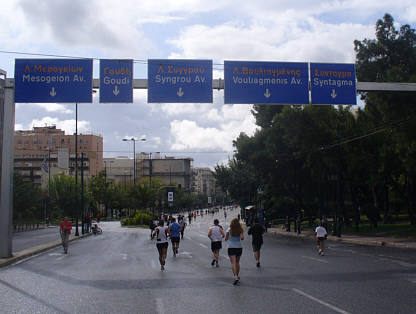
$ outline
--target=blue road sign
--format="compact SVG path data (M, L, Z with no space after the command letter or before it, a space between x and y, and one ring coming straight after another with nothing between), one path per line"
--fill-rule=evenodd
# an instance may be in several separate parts
M212 103L213 99L212 82L212 60L186 60L164 59L153 59L148 61L148 103Z
M128 60L102 59L100 62L100 103L133 103L133 60Z
M34 103L71 103L75 102L82 103L92 103L92 88L93 82L92 78L93 68L93 59L15 59L15 102Z
M339 64L317 63L310 63L311 75L311 88L312 104L355 105L357 100L356 97L356 87L355 64Z
M224 61L224 72L225 88L224 95L226 104L309 104L308 78L308 63L259 62L237 61Z

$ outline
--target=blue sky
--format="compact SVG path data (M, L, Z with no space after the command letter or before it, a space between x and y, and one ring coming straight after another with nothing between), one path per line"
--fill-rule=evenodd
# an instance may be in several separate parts
M353 44L354 39L374 38L375 21L387 12L392 14L398 24L410 24L414 29L416 21L416 7L413 1L360 0L340 1L276 1L262 0L252 1L154 0L128 0L120 1L98 0L4 0L0 14L0 50L87 57L92 58L128 58L138 60L164 58L212 59L215 64L222 64L224 60L281 61L352 63L355 59ZM136 151L159 152L163 155L192 157L196 167L213 167L218 163L226 161L233 151L232 141L242 132L252 135L256 128L249 105L224 105L222 91L214 91L214 104L148 104L146 90L134 90L134 104L99 104L96 96L93 104L79 104L79 132L94 132L104 136L104 156L132 156L131 144L121 141L125 137L146 137L147 141L140 144ZM69 133L75 131L75 104L16 104L16 129L26 129L47 124L55 124ZM7 71L9 77L13 77L14 58L31 57L14 54L0 53L0 68ZM147 64L135 63L135 78L147 78ZM222 66L214 65L214 78L223 78ZM94 77L98 78L98 59L94 64Z

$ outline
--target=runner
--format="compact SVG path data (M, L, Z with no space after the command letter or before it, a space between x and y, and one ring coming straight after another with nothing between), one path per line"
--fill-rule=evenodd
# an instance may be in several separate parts
M62 243L62 245L64 249L64 253L67 254L68 250L69 237L71 233L72 227L70 220L69 222L67 216L65 216L63 221L60 224L60 232Z
M264 229L259 223L259 221L257 217L256 217L254 221L254 225L249 228L248 233L250 235L252 235L252 246L254 254L254 256L256 260L256 267L260 268L260 250L263 243L263 237Z
M187 224L186 223L184 217L181 217L181 220L179 222L181 228L180 231L181 235L181 239L183 239L184 234L184 230L185 230Z
M322 226L323 224L321 221L320 225L315 230L317 241L317 246L319 255L324 255L324 241L327 234L327 233L326 229Z
M223 229L219 224L218 218L214 220L214 225L209 228L208 236L211 240L211 250L213 254L213 259L210 266L214 266L215 263L217 268L218 266L219 268L219 251L222 247L222 240L225 236Z
M153 234L156 227L154 220L152 219L149 223L149 227L151 231L150 236L151 239L153 239Z
M236 285L238 284L240 279L239 275L240 267L239 261L242 254L242 245L241 240L245 240L244 239L243 229L237 218L233 218L231 222L229 227L226 233L225 239L228 244L228 254L232 265L232 269L234 277L234 281L233 284Z
M224 217L226 220L227 216L227 213L224 209Z
M169 232L169 228L165 227L164 228L164 223L163 219L160 219L158 225L159 226L155 228L153 235L154 238L156 235L156 243L157 249L159 253L159 259L161 266L161 270L164 270L166 259L168 246L168 242L167 238L170 234Z
M169 226L170 237L171 239L172 244L172 248L174 256L175 258L178 251L180 240L180 232L181 228L180 224L177 223L175 218L171 216L171 220L172 222Z
M188 215L188 220L190 225L192 221L192 216L193 218L191 211Z

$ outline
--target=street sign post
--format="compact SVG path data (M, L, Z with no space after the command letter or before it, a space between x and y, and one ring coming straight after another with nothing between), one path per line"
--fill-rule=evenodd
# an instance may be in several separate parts
M93 69L93 59L15 59L15 102L34 103L92 103L92 89L93 81L92 77Z
M233 61L224 61L224 73L225 87L224 95L226 104L309 104L308 78L308 63L262 62Z
M186 60L164 59L152 59L148 61L148 103L212 103L213 99L212 90L212 60Z
M100 103L133 103L133 60L129 60L123 59L124 60L110 59L102 59L100 62Z
M317 63L310 63L311 77L311 88L312 104L348 105L356 105L357 100L356 93L356 87L355 64L339 64Z
M171 207L173 206L173 192L168 192L168 206Z

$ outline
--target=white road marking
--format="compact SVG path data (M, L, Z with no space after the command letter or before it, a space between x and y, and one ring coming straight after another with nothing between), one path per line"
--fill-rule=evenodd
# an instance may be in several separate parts
M65 254L61 253L50 253L47 255L52 256L61 256Z
M186 236L185 237L186 239L191 240L192 240L190 237Z
M303 258L308 259L319 262L325 263L329 263L328 261L315 258L306 256L300 256Z
M197 234L201 237L205 237L204 238L208 236L204 234L199 234L201 233Z
M329 308L336 312L344 314L350 314L350 313L339 308L335 306L323 301L308 294L298 289L294 288L292 290L301 295L305 296L305 297Z
M123 253L119 254L122 256L122 260L127 260L127 258L128 254Z
M226 254L221 254L223 257L228 259L230 257L226 255L224 255Z
M163 302L161 298L156 298L156 310L158 314L164 314L165 312Z
M416 265L411 263L406 262L401 260L393 259L389 258L379 257L379 260L392 262L404 267L416 267ZM378 255L381 256L383 255Z
M209 247L201 243L199 243L199 245L205 248L207 248Z

